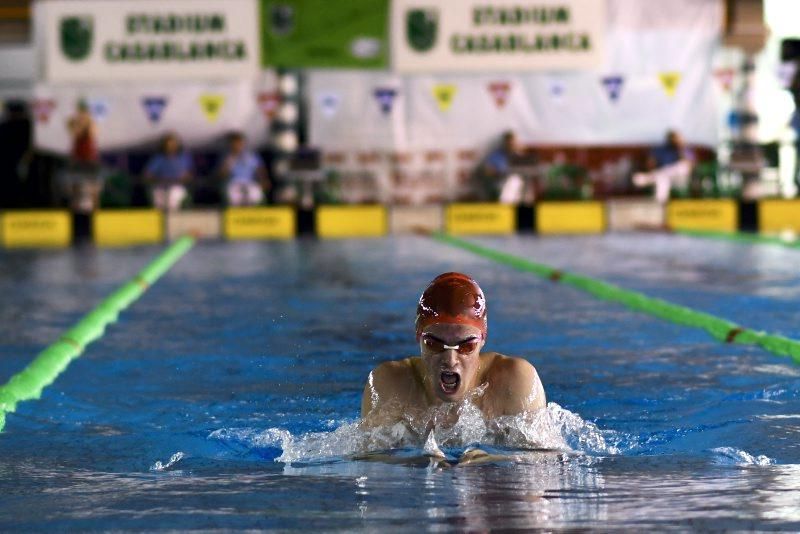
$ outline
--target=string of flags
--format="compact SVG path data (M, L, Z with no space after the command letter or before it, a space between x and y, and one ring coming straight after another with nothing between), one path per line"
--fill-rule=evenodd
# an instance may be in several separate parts
M225 102L225 96L220 94L207 93L200 95L199 100L201 109L206 119L210 124L214 124L218 119Z
M605 76L600 80L607 93L609 98L612 102L617 102L620 98L625 79L620 75Z
M515 89L515 81L503 78L486 81L485 88L487 98L497 110L507 109L512 93ZM157 125L162 123L170 103L169 97L165 95L151 94L139 97L141 109L150 124ZM227 103L225 94L203 93L198 98L198 108L208 124L217 124ZM457 83L435 83L429 91L440 113L449 113L460 92ZM599 84L611 104L615 104L625 97L628 80L622 73L612 73L600 77ZM322 115L329 119L338 115L344 98L342 91L324 90L316 93L316 104ZM390 86L378 86L373 89L372 93L380 113L385 116L391 116L401 89ZM256 105L266 120L274 120L280 104L280 97L277 91L262 91L255 95ZM680 90L683 78L680 71L662 71L654 74L667 98L674 99ZM48 124L54 111L59 104L56 98L38 98L33 101L32 110L35 120L42 125ZM112 104L106 97L96 95L85 99L95 120L104 121L113 113ZM569 91L568 83L560 76L551 76L544 81L548 96L555 102L562 102ZM727 92L731 90L736 71L732 68L718 68L713 71L713 77L722 89Z
M661 82L662 86L668 97L674 97L681 79L681 72L670 71L672 72L663 72L659 74L659 79Z
M551 78L548 83L548 92L550 96L555 102L560 103L562 102L566 93L566 89L565 84L561 79L555 78Z
M93 97L86 100L90 113L94 119L99 122L103 122L107 118L109 111L109 105L106 99L99 97Z
M168 102L168 98L161 96L146 96L141 99L141 102L149 121L153 124L158 124L162 117Z
M434 85L432 92L436 102L441 112L447 112L452 105L457 92L457 85L450 83L446 84L438 84Z
M488 84L488 89L498 109L500 109L504 107L508 99L511 88L510 82L506 81L495 81Z
M32 109L35 120L40 123L47 124L52 113L56 106L56 103L54 99L35 99L32 104Z
M319 94L318 101L323 114L327 118L331 118L337 114L341 101L341 97L338 92L326 91Z
M280 93L276 91L270 91L268 92L260 92L257 96L257 101L259 108L266 119L271 120L275 118L280 102Z
M727 93L731 91L735 74L735 69L729 67L727 68L721 68L713 70L713 74L723 91Z
M394 100L397 95L397 90L389 87L379 87L374 90L373 94L377 101L381 111L385 115L389 115L392 111Z

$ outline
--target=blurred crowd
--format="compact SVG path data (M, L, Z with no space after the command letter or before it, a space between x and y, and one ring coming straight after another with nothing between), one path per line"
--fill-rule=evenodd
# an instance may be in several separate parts
M198 183L196 158L185 149L179 135L167 132L141 163L144 163L133 178L118 171L113 162L104 161L98 148L98 128L85 101L80 101L66 125L71 139L71 150L67 158L35 151L32 142L32 122L26 104L20 101L5 102L3 119L0 123L0 186L0 206L8 208L67 206L76 213L89 213L105 205L120 206L149 204L163 210L177 210L191 205L194 193L211 197L206 203L239 206L260 205L271 187L263 157L247 146L246 136L239 132L230 132L225 141L225 148L216 155L215 162L203 169L204 179Z
M324 166L317 157L309 170L319 177L300 183L292 183L273 168L273 155L270 150L255 151L242 132L230 132L216 149L190 152L176 133L165 133L156 146L123 154L102 155L98 149L100 133L86 102L80 101L65 126L72 140L68 157L36 151L32 145L32 121L25 101L5 102L0 132L0 208L10 208L67 206L76 213L90 213L101 207L153 206L163 210L177 210L195 206L252 206L274 202L302 204L306 208L318 202L341 202L326 184ZM543 199L583 199L613 196L651 195L661 204L673 196L708 196L721 194L714 152L707 150L702 155L686 145L679 131L668 131L662 145L647 147L609 147L603 150L524 146L512 130L500 135L494 147L478 159L469 177L472 192L461 200L496 201L512 204L526 204Z

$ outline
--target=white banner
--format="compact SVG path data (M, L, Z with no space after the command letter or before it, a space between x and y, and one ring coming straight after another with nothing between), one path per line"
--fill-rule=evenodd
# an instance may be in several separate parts
M52 0L33 4L35 11L37 47L43 54L45 79L49 82L103 82L129 80L222 79L241 78L256 75L259 67L258 12L257 0L113 0Z
M406 123L407 107L404 83L401 77L390 73L370 71L354 71L327 70L311 72L308 78L308 102L310 106L310 128L312 144L328 149L360 147L386 149L403 148L407 143Z
M605 0L519 0L513 3L491 2L476 0L392 0L391 35L393 68L400 72L444 72L463 71L472 72L587 69L597 67L602 63L606 25Z
M275 73L268 71L255 80L223 82L120 84L107 84L72 86L41 84L35 87L33 106L35 125L35 143L38 148L65 154L70 151L71 141L66 125L69 118L74 115L78 101L83 100L87 103L96 123L99 148L104 151L128 149L154 142L167 132L175 131L189 147L206 146L218 142L232 130L245 132L252 146L260 145L266 142L271 117L276 111L276 106L270 104L277 99L277 86Z
M522 141L531 144L599 145L661 143L668 128L678 129L689 142L715 146L718 131L711 60L718 43L722 14L718 0L672 0L668 3L633 0L607 0L606 52L596 70L564 72L421 74L392 75L387 73L347 71L311 71L309 76L310 92L310 135L313 145L338 149L438 149L468 147L484 150L506 129L515 129ZM393 113L384 116L376 111L373 93L381 85L390 84L395 92ZM335 94L336 106L323 107L326 95Z

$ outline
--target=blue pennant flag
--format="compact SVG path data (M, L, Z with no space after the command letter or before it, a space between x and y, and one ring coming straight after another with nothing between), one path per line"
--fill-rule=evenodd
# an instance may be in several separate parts
M142 104L151 123L155 124L159 122L167 105L167 99L164 97L144 97L142 100Z
M101 98L88 98L87 102L90 112L94 119L100 122L104 121L107 116L109 112L109 104L105 99Z
M394 100L397 95L396 89L392 88L376 88L374 91L374 95L377 100L384 115L390 114L392 110Z
M611 101L615 102L619 99L624 81L623 77L618 75L613 76L609 76L602 78L602 83L606 90Z

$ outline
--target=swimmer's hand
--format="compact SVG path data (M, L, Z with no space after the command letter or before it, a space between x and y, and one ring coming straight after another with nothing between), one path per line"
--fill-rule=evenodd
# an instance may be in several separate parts
M490 454L480 449L471 449L464 452L458 461L457 466L464 466L477 465L495 462L510 461L514 459L509 456L493 454Z

